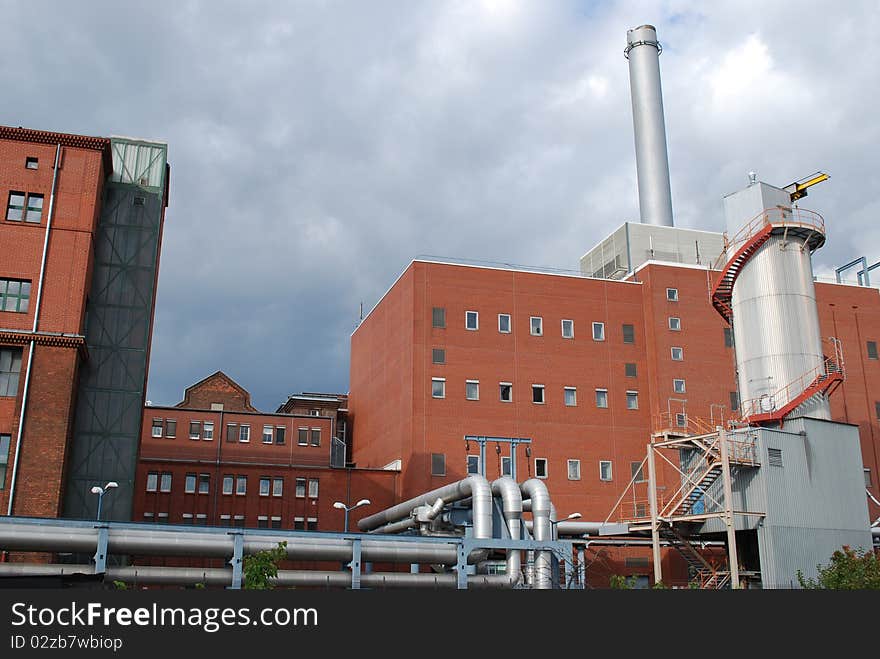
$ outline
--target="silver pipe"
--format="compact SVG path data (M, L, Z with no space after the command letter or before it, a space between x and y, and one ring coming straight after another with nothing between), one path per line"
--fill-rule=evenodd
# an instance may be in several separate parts
M536 541L552 541L552 526L550 522L550 516L552 504L545 484L542 480L533 478L521 484L520 488L523 496L531 500L530 506L533 518L533 536ZM546 550L536 552L534 569L535 575L535 588L540 589L552 589L551 566L551 559L550 552Z
M562 521L554 525L558 536L568 536L599 535L601 527L608 527L612 526L603 522L591 521L584 522L578 521ZM531 532L533 527L533 523L530 519L524 522L527 529Z
M417 523L414 518L408 518L397 522L391 523L369 532L371 534L396 534L416 527Z
M29 352L23 389L14 460L9 487L9 494L7 515L12 517L23 435L28 398L30 379L34 354L35 341L32 337L29 343ZM39 317L43 288L51 225L54 213L56 189L61 149L61 144L56 144L56 150L46 229L45 233L34 313L34 318L32 334L36 334L38 330ZM27 213L26 207L23 212Z
M659 57L662 47L658 41L655 26L644 25L627 31L627 44L625 55L629 61L629 67L641 223L673 227L673 217L665 124L659 65Z
M413 498L380 512L362 519L357 523L360 530L367 532L389 523L408 517L416 507L433 504L438 497L449 503L472 497L473 523L474 537L481 539L492 538L492 494L488 481L481 475L473 474L460 481L436 489Z
M521 527L523 507L522 496L518 484L511 476L504 476L492 482L491 487L493 495L502 497L502 512L507 524L511 539L516 540L521 539ZM521 569L522 563L520 550L507 549L507 573L511 586L515 586L521 579Z

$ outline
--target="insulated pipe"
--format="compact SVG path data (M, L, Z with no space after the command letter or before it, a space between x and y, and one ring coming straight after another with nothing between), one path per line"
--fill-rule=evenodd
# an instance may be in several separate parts
M232 570L228 568L191 568L148 566L108 567L104 577L105 581L123 581L130 584L139 583L174 585L193 585L197 583L214 586L228 586L232 580ZM457 588L457 577L454 573L432 574L388 573L363 573L360 577L361 586L373 588ZM351 574L346 572L278 570L278 576L271 581L277 586L294 586L351 588ZM0 576L57 576L77 574L94 574L92 565L50 565L5 563L0 565ZM468 575L468 588L504 588L510 585L505 575Z
M613 526L602 522L562 521L554 525L557 531L558 536L568 536L599 535L601 527L608 527ZM531 532L533 525L533 521L525 521L526 528Z
M518 485L512 477L504 476L492 482L491 486L492 494L501 497L503 515L507 524L511 539L516 540L521 540L521 528L523 507L522 496ZM511 586L517 585L521 578L521 550L507 549L507 573Z
M370 534L396 534L408 530L417 526L418 524L432 522L443 510L445 503L442 498L438 498L435 502L424 514L423 520L417 519L415 510L411 513L411 517L370 531Z
M550 522L551 502L545 483L541 480L533 478L521 484L520 488L523 495L531 500L531 508L533 519L533 536L536 541L552 541L552 526ZM535 566L535 588L540 589L552 589L551 566L551 559L550 552L546 550L536 551Z
M471 497L472 503L474 537L480 539L492 539L492 494L488 481L481 475L473 474L462 480L425 493L380 512L362 519L358 523L359 530L367 532L409 516L415 508L425 505L432 505L438 497L449 503Z
M10 478L7 516L12 516L14 503L18 469L20 458L31 374L34 355L35 341L33 336L29 343L28 358L22 396L14 460ZM54 213L58 171L60 162L61 144L59 143L56 148L53 176L41 262L34 312L32 334L36 334L39 327L39 315L42 297L51 225ZM27 207L23 212L27 215Z
M659 57L662 47L658 41L655 26L644 25L627 31L627 46L624 52L629 62L629 67L641 223L672 227L673 219L667 146L659 64Z

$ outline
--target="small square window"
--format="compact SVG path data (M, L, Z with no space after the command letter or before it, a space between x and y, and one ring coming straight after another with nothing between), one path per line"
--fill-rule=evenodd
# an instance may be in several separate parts
M271 482L269 477L264 477L259 479L259 496L264 497L269 497L270 493Z
M9 193L6 217L7 220L14 221L20 221L24 218L25 200L26 196L25 193L13 191Z
M40 223L42 218L43 202L43 195L31 193L27 195L27 201L25 215L25 221L31 223Z
M28 169L34 170L38 169L38 158L34 157L26 157L25 167Z
M635 336L634 325L630 324L622 324L622 335L623 343L628 344L635 344Z
M570 339L574 339L574 325L573 320L563 319L561 323L562 338Z
M683 361L683 348L679 347L671 347L671 359L675 361Z
M306 478L296 478L295 487L295 498L304 498L306 491Z
M501 333L511 333L511 318L509 314L498 314L498 331Z
M240 427L239 442L244 443L248 443L250 440L250 426L246 424L242 424Z
M302 517L294 517L294 523L293 528L300 531L305 530L305 519Z
M467 380L466 383L466 400L479 400L479 381L473 380Z
M680 318L676 317L668 317L668 323L669 329L673 331L681 331L681 322Z
M876 341L867 341L866 345L867 349L867 355L869 359L874 360L878 360L878 350Z
M678 301L678 288L666 288L666 296L668 301Z
M686 428L688 424L687 417L686 413L676 413L676 427L682 428Z
M272 516L271 519L271 528L274 529L280 529L281 527L281 517L279 516Z
M501 382L503 383L499 383L500 402L512 402L512 383Z
M673 379L673 389L675 393L686 393L685 380L683 379Z
M531 335L536 336L543 336L543 322L542 317L530 317L530 331Z
M601 481L612 481L612 461L599 461L599 475Z
M548 462L546 458L535 458L535 477L543 479L548 477Z
M229 495L233 494L234 486L234 477L231 475L224 475L222 483L222 495Z
M608 393L606 389L595 389L596 397L596 408L608 408Z
M267 444L272 444L274 441L274 427L270 425L264 425L262 439L262 443Z
M625 363L625 377L637 377L637 367L636 363Z
M210 494L210 474L200 474L199 479L198 490L199 494Z
M543 404L545 402L544 391L544 385L537 385L533 384L532 387L533 399L533 403L539 404Z
M431 476L446 476L446 458L445 454L439 453L432 453L431 458Z
M577 404L576 387L564 387L564 404L567 406L576 406Z
M467 474L480 474L480 460L479 456L473 455L467 455Z
M638 392L632 391L626 391L626 399L627 409L633 410L638 409Z
M203 429L204 430L203 435L203 440L208 441L213 440L214 427L214 423L205 421Z
M475 331L479 329L478 311L466 311L466 315L465 324L467 330Z
M257 519L258 519L258 528L268 528L268 517L269 516L259 515Z
M189 438L193 440L199 440L201 436L201 422L197 421L191 421L189 431Z
M177 421L173 419L166 419L165 424L165 436L168 438L176 438L176 429Z
M439 307L432 307L432 328L446 328L446 319L445 321L446 313L445 308Z
M433 348L432 351L432 364L445 364L446 360L445 356L446 352L445 349Z
M321 442L321 428L311 428L310 433L310 442L311 446L316 446L314 447L320 446Z
M272 481L272 497L279 497L283 496L283 484L284 480L280 477L275 477Z
M151 436L154 438L159 438L163 437L164 423L162 419L154 419L152 423L152 429Z
M645 482L644 474L641 462L631 462L631 476L634 482Z
M593 341L605 341L605 326L603 322L592 322Z
M297 442L299 446L304 446L308 445L308 436L309 428L298 428L298 442Z
M445 379L437 378L432 378L432 398L445 398Z
M574 459L567 460L567 464L568 480L581 480L580 471L580 460Z

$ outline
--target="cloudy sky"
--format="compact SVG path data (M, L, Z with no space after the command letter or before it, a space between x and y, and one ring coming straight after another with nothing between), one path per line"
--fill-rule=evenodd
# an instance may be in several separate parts
M4 25L0 42L1 124L75 133L132 136L168 141L172 176L160 275L148 396L155 404L176 404L186 386L221 368L251 391L257 408L273 410L291 392L348 390L348 345L362 302L368 311L413 257L426 254L575 269L582 253L624 221L639 219L627 66L623 53L626 29L652 22L664 47L661 63L676 225L721 231L721 196L745 186L749 169L779 186L821 169L833 175L801 204L825 215L830 240L813 258L820 274L859 256L880 261L880 111L880 50L867 40L880 29L877 0L764 2L750 1L441 1L159 2L0 0Z

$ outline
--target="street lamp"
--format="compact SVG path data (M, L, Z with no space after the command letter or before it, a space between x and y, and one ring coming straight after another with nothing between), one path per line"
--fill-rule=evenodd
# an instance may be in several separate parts
M348 533L349 527L349 512L357 508L371 504L370 499L362 499L352 506L348 506L341 501L334 502L333 507L345 511L344 526L344 532Z
M550 522L553 533L552 534L555 540L558 536L557 525L561 522L579 519L583 516L578 511L570 514L565 518L561 520L551 520Z
M118 483L114 481L109 481L103 488L99 486L93 486L90 493L98 495L98 502L96 519L100 522L103 496L110 490L118 487Z

